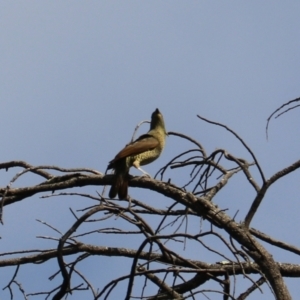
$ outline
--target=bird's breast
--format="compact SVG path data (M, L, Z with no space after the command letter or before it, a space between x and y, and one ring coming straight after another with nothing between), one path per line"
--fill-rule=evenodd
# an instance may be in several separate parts
M138 162L140 166L141 165L145 165L150 163L157 159L162 151L163 150L159 147L156 147L156 148L144 152L127 158L129 166L132 166L134 162Z

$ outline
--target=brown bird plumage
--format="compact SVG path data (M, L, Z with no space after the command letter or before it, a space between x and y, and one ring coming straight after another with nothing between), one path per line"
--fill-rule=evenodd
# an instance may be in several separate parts
M141 136L133 142L129 144L118 153L113 160L109 161L108 169L115 169L115 177L109 193L109 198L114 198L118 194L119 199L127 199L128 190L129 170L132 165L150 177L150 175L141 169L139 166L149 164L159 157L164 147L166 135L167 135L165 128L164 120L162 115L158 109L157 109L152 113L150 129L147 133Z

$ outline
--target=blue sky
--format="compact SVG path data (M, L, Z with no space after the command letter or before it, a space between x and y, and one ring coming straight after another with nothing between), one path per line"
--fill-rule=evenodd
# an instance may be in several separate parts
M3 1L0 5L0 24L1 54L0 58L1 138L1 161L22 160L34 165L57 165L68 168L85 167L104 172L108 162L128 142L137 123L150 117L156 107L164 114L167 130L185 133L200 141L209 153L217 148L224 148L236 156L251 160L248 154L230 134L221 128L206 124L197 118L196 114L225 124L235 130L255 152L267 178L279 170L299 159L299 146L295 128L299 128L299 109L292 111L278 119L271 121L268 142L265 136L266 118L283 103L300 96L299 82L300 72L299 1L88 1ZM45 200L36 197L6 208L1 242L11 251L31 246L43 248L48 242L35 239L36 235L46 235L44 227L36 223L36 218L55 223L63 230L69 228L73 221L68 209L73 203L71 199L53 198ZM251 226L297 246L294 230L299 218L299 170L270 189ZM255 195L250 189L236 187L233 182L217 205L230 208L232 216L238 208L241 221ZM151 174L189 145L169 136L165 150L160 159L145 168ZM282 261L298 262L297 258L272 250L275 257ZM11 170L7 173L1 172L1 185L5 187L16 171ZM37 183L39 179L27 177L16 182L15 186ZM299 289L295 280L287 280L293 296L298 295ZM142 196L144 192L132 189L132 194ZM76 199L77 206L84 207L83 199ZM113 245L115 241L106 241L100 245ZM148 131L148 125L143 125L140 132ZM0 297L7 297L7 292L0 291ZM174 183L181 180L174 175ZM263 296L268 298L267 287Z

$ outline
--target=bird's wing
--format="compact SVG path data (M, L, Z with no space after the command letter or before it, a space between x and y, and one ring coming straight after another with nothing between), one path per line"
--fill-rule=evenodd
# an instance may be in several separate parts
M128 145L120 151L110 163L113 163L118 160L126 157L139 154L149 150L153 149L159 145L159 141L155 138L150 135L146 134L140 136L137 140L132 143Z

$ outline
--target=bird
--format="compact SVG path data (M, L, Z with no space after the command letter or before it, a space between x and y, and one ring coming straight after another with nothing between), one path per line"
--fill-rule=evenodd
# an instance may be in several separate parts
M139 166L151 163L159 157L164 148L167 134L165 127L164 118L158 108L152 114L151 118L150 129L147 133L142 135L135 140L124 147L108 164L107 170L114 169L114 177L112 185L109 192L109 198L114 199L117 194L119 199L127 199L128 193L129 170L132 166L141 171L144 175L152 177Z

